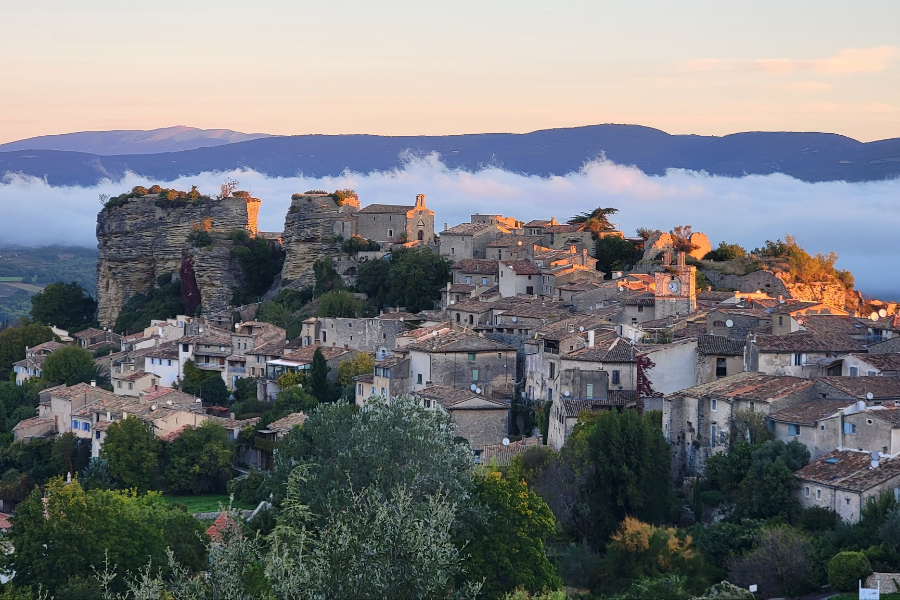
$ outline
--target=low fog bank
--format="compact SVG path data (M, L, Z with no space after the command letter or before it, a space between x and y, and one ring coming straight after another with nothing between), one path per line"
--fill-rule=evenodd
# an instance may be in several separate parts
M740 244L750 250L771 239L792 235L811 253L833 251L841 255L837 267L851 270L862 293L886 299L900 299L900 274L896 237L900 227L900 179L861 183L832 182L806 183L781 174L730 178L674 169L663 176L648 176L637 169L601 160L587 164L580 171L557 177L526 176L496 168L470 172L448 169L436 155L423 158L409 158L401 169L388 172L346 173L338 177L314 178L305 177L271 178L249 170L202 174L161 183L131 173L118 182L105 181L95 187L53 187L34 177L9 176L0 183L0 205L3 214L0 244L40 245L57 243L95 246L95 220L101 194L117 195L135 186L156 184L185 190L196 184L203 193L214 195L227 176L238 180L241 188L262 199L260 229L280 232L292 193L313 189L354 188L363 203L414 204L416 194L425 193L427 205L435 212L436 229L466 221L472 213L500 213L525 220L555 217L560 221L598 206L619 208L613 219L629 235L640 226L669 230L675 225L689 224L708 235L714 247L722 240Z

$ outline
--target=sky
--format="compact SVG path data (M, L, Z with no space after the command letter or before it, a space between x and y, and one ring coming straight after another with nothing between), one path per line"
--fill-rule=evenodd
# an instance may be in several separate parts
M148 129L178 125L278 134L363 133L394 135L512 132L602 123L630 123L656 127L671 133L722 134L752 130L828 131L867 141L900 136L900 4L894 0L792 0L678 0L599 1L595 0L456 0L452 2L313 0L155 0L151 2L31 0L5 4L0 21L2 92L0 96L0 143L40 135L89 130Z
M437 156L409 159L403 167L389 172L351 173L329 178L272 178L253 172L206 173L169 182L152 181L135 175L89 188L49 186L41 179L13 177L0 182L0 206L16 207L5 212L0 243L38 244L59 243L93 245L100 194L116 195L136 185L160 184L185 190L197 184L201 192L214 195L228 176L261 200L260 229L281 232L292 194L310 189L356 189L363 205L377 203L414 204L416 194L425 192L427 205L433 210L438 234L445 224L468 222L472 213L501 213L523 220L555 218L560 221L600 206L620 209L611 220L630 236L638 226L666 230L685 223L706 234L715 248L722 241L741 244L748 250L763 246L766 240L792 235L811 253L836 252L840 256L836 267L853 271L859 291L881 299L900 301L900 266L889 245L900 229L900 211L896 211L896 200L900 195L900 179L865 183L830 182L810 184L780 174L731 178L673 169L663 176L648 176L636 168L597 161L574 173L546 178L511 173L495 167L472 172L447 168Z

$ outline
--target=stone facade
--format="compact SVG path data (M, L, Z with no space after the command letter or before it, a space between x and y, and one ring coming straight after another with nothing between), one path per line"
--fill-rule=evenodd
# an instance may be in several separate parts
M165 274L177 274L181 270L189 234L198 229L206 229L216 239L235 229L247 229L249 225L248 205L246 198L203 199L178 208L162 208L156 205L157 195L149 195L133 199L123 206L102 210L98 215L96 232L98 241L98 320L103 327L113 326L124 303L135 294L150 292L158 277ZM190 250L204 311L213 312L227 309L232 293L239 283L239 269L230 258L230 242Z
M378 204L366 206L355 215L355 234L363 238L386 244L417 242L429 246L434 244L434 212L426 207L424 194L418 194L415 206L397 205L384 205Z

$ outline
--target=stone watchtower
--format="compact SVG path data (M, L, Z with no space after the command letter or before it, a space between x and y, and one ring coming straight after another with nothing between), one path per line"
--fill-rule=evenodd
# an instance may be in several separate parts
M689 314L696 310L696 267L685 265L685 252L677 252L677 262L673 265L671 259L671 251L664 252L661 270L655 273L655 318L660 319L672 316Z

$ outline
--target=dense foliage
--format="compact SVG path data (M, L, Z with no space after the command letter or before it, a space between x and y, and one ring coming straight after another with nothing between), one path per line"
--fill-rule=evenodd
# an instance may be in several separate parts
M206 421L196 428L187 427L181 431L177 438L163 448L162 457L162 474L167 490L177 494L196 494L223 493L227 482L231 476L232 445L227 432L220 424L212 421Z
M107 430L105 440L100 451L100 457L107 461L110 477L116 486L123 489L136 489L142 492L154 489L158 459L161 449L161 443L150 427L136 417L128 417L110 424Z
M613 235L606 235L598 238L595 243L595 256L598 260L597 269L608 275L615 271L628 269L641 259L642 253L633 243L621 237Z
M35 323L31 323L0 330L0 379L6 379L12 371L13 363L22 360L26 357L26 347L30 348L55 339L54 335L49 327Z
M854 284L853 274L848 271L836 269L834 265L839 257L833 251L826 254L819 253L812 255L798 245L796 239L792 236L785 236L784 241L780 239L776 241L767 240L763 247L754 249L751 253L757 256L772 259L779 259L782 267L788 272L795 281L808 284L836 279L848 288L852 288Z
M168 273L157 277L155 285L148 294L138 293L127 300L123 306L117 318L114 329L117 333L128 334L142 330L150 325L151 320L171 318L184 313L185 309L182 294L182 284L180 280L174 278Z
M357 273L357 290L366 293L377 309L392 306L403 306L409 312L416 312L433 309L435 303L440 297L440 291L451 278L449 261L427 249L412 249L402 248L391 253L389 260L372 260L360 264Z
M79 346L66 346L55 351L45 358L42 369L42 379L48 384L52 386L63 384L72 385L79 383L87 383L98 378L96 365L92 354Z
M94 322L94 317L97 306L96 301L88 295L85 289L75 281L68 283L58 282L50 284L31 298L32 305L31 318L36 322L69 330L78 330Z
M228 235L235 245L230 251L231 258L236 260L241 267L242 279L242 287L233 293L232 304L239 305L258 301L271 287L276 278L280 275L285 255L284 251L279 244L274 244L261 237L250 237L248 232L244 230L234 230Z
M709 252L704 256L704 260L724 261L747 257L747 250L738 244L729 244L724 241L722 241L716 249Z

